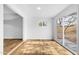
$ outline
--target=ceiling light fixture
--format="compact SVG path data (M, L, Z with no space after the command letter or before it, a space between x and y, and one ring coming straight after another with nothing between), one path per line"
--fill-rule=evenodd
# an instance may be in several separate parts
M39 7L37 7L37 10L41 10L41 8Z

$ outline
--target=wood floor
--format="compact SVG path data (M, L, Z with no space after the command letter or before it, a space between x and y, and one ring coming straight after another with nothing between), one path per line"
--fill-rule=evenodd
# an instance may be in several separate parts
M20 43L22 42L22 39L4 39L4 54L3 52L4 55L8 53Z
M35 40L34 41L30 41L30 40L26 41L19 47L11 53L11 55L72 55L73 54L64 48L56 42L54 41L49 41L47 40L45 41L45 40L41 40L41 41L35 41ZM11 46L13 46L11 45L8 48L6 45L4 47L4 52L8 51L6 50L6 47L7 47L7 49L10 49ZM8 45L10 42L8 42ZM3 53L6 54L6 53ZM6 47L5 47L6 46Z

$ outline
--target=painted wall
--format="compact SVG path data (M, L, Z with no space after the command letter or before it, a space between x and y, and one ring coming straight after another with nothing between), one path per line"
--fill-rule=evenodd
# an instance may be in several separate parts
M8 38L13 39L17 39L15 38L22 39L23 37L23 18L19 15L14 12L9 8L5 5L4 6L4 38L7 39L7 38L10 39Z
M23 28L22 23L23 25L22 21L23 22L21 18L19 19L9 20L5 20L4 23L4 37L5 39L9 38L7 39L12 38L17 39L15 38L22 39L23 37L23 31L22 30Z
M0 4L0 54L3 54L3 6L4 5Z
M36 17L32 17L34 18L29 17L28 20L24 20L24 40L29 39L53 39L53 32L54 34L53 29L54 23L52 18L44 18L40 17L42 18ZM48 25L43 27L39 26L39 22L43 20L40 19L43 19L46 23Z

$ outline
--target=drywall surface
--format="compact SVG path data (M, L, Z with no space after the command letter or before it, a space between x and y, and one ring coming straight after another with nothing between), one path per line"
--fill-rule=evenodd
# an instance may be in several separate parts
M30 18L26 18L26 21L24 18L24 40L29 39L53 39L53 32L54 34L53 29L54 23L52 18L48 18L38 17L28 17ZM43 20L46 24L46 26L39 26L39 23L42 22ZM27 21L27 19L28 19L28 20Z
M5 39L9 38L7 39L11 38L9 39L16 38L14 39L18 38L16 39L22 39L23 37L23 30L22 32L23 26L22 27L23 22L22 24L22 19L15 19L13 20L4 20L4 37Z
M13 39L17 39L15 38L22 39L23 37L23 18L12 10L8 7L9 6L4 5L4 38L7 39L7 38L10 39L8 38Z

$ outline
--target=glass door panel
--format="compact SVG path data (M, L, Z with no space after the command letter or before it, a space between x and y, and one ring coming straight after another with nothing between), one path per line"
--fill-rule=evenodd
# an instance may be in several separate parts
M76 27L77 23L77 13L75 12L73 13L71 13L71 14L64 17L64 34L65 42L65 46L74 51L78 50L77 49L77 34L76 36L77 32L76 34L77 30L76 28L78 27Z
M63 42L63 29L62 22L63 22L62 18L59 18L57 21L57 40L61 45Z

